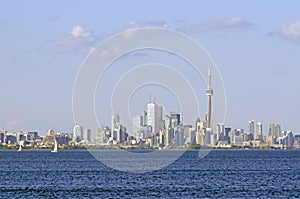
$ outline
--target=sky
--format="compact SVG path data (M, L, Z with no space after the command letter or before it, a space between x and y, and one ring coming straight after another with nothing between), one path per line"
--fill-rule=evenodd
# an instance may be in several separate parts
M37 130L42 135L51 128L59 132L71 132L74 124L72 108L72 99L73 85L80 67L88 53L98 44L112 35L131 28L160 27L176 30L189 36L205 48L218 68L223 80L226 91L226 113L225 124L234 128L242 128L247 129L248 120L262 121L265 135L271 122L281 124L283 130L291 130L296 134L300 134L299 116L300 110L300 89L299 85L300 63L300 2L296 0L292 1L239 1L235 0L221 1L200 1L192 0L188 1L166 0L139 1L135 0L121 1L44 1L30 0L26 1L2 0L0 8L0 82L0 127L10 131L26 131ZM149 101L149 93L156 96L157 102L161 104L171 103L166 105L166 111L178 111L178 100L174 99L174 95L168 91L152 86L141 88L133 94L129 105L132 111L132 115L144 113L143 105ZM119 72L118 65L156 61L167 59L165 54L151 51L136 52L123 58L110 69L111 76ZM102 125L110 125L111 113L104 110L97 110ZM198 93L199 105L204 110L206 105L205 97ZM96 99L96 107L101 105L102 94L97 90ZM205 89L205 83L200 79L199 89ZM170 63L181 63L172 56ZM191 75L191 79L196 78Z

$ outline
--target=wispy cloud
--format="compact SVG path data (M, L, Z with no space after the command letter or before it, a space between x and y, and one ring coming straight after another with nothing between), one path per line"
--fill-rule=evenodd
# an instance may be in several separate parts
M160 27L174 29L186 33L199 33L218 30L221 31L226 31L243 30L248 29L254 26L254 25L245 19L237 16L235 17L223 18L225 17L216 17L198 21L190 22L186 22L187 17L183 15L178 15L173 18L171 22L167 22L163 20L153 19L145 19L129 21L122 29L126 30L134 28L153 27ZM69 30L64 36L58 39L51 43L51 48L52 52L64 53L68 53L75 52L82 49L87 50L95 46L99 42L101 41L100 37L93 34L92 32L81 25L76 25ZM53 20L59 20L59 16L55 16L50 19ZM126 36L131 36L129 32ZM53 61L52 57L49 61Z
M245 30L253 27L254 25L250 22L243 18L238 16L228 18L220 17L216 17L204 20L197 21L189 23L186 24L178 28L177 30L188 33L199 33L218 30L221 31L236 31Z
M97 39L97 37L87 30L80 25L75 25L77 26L72 27L70 31L63 37L59 39L55 42L53 46L53 50L56 52L70 52L76 50L78 50L89 47L95 43Z
M142 19L144 20L140 20L130 21L125 27L125 29L139 28L148 27L168 27L165 21L152 19L153 20L146 19Z
M252 28L254 25L248 21L241 17L232 17L230 18L216 17L201 21L198 21L190 23L185 22L188 17L181 15L173 17L172 22L166 22L162 20L148 19L139 20L131 21L125 25L123 30L127 30L135 28L152 27L160 27L172 29L180 31L186 33L200 33L209 31L220 30L227 31L244 30ZM100 53L101 58L106 58L117 52L121 52L123 49L115 49L111 51L103 51ZM136 32L129 32L124 33L124 39L131 39L135 37ZM142 54L136 53L132 55L135 57L149 56L147 52L143 52ZM180 26L177 29L176 26Z

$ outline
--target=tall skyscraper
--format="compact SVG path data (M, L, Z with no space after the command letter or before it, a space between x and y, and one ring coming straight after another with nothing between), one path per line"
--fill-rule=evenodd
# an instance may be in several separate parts
M90 142L91 140L91 129L86 129L84 133L84 141L86 142Z
M282 136L281 127L279 124L276 124L274 130L274 136L277 137L281 137Z
M208 98L208 105L207 122L207 126L205 127L209 128L212 128L212 100L213 91L211 87L211 67L209 62L208 71L208 88L206 90L206 94Z
M254 120L250 120L252 121L248 121L248 134L254 135L255 129L255 127Z
M254 139L262 140L263 139L263 135L262 130L263 132L262 127L262 123L261 122L257 122L256 125L256 129Z
M281 137L281 126L278 124L274 125L276 124L270 124L269 129L269 134L270 136L274 136L276 138Z
M224 130L225 130L224 128L224 124L223 123L219 123L215 125L214 128L214 134L216 137L216 141L220 140L218 139L223 139L224 137L224 132L225 134Z
M73 129L73 141L78 142L82 140L83 138L83 132L84 134L83 129L83 127L79 125L75 125Z
M169 129L171 126L171 117L167 115L165 117L164 123L164 127L165 129Z
M159 106L153 102L151 102L147 104L147 125L151 126L152 128L152 132L155 133L159 132L162 126L162 113L163 111L162 106Z
M112 121L111 134L112 140L114 140L120 142L121 136L121 131L120 118L118 114L114 114L112 117Z
M269 127L269 133L268 134L269 136L273 136L274 134L275 125L274 124L270 124Z

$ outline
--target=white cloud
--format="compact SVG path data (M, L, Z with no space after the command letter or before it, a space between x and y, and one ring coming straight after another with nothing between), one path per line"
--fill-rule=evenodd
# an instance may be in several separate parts
M73 35L75 37L81 37L83 38L88 37L90 36L90 32L84 29L82 26L78 25L76 26L74 26L70 32L70 35Z
M280 33L282 36L288 39L293 40L300 41L300 19L291 23L284 24L281 26Z
M197 21L186 24L181 27L178 28L179 31L191 33L198 33L212 31L218 30L225 31L243 30L246 29L253 27L253 24L246 20L241 17L236 16L236 17L225 18L221 17L216 17L209 19Z
M79 25L75 25L77 26L72 27L68 34L67 34L63 37L55 42L53 46L53 50L56 52L70 52L76 50L84 49L91 46L92 45L94 45L96 41L96 35L95 37L92 33L81 26Z

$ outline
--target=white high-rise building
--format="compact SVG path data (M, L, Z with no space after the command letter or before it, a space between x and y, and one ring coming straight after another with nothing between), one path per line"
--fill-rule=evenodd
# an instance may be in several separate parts
M160 106L154 103L155 102L151 102L147 104L147 125L151 126L152 128L152 132L154 133L159 132L162 126L162 116L163 110L162 106Z
M270 136L274 136L276 138L281 137L281 126L278 124L274 125L276 124L270 124L269 129L269 134Z
M252 121L248 121L248 134L250 134L254 135L255 129L255 127L254 120L250 120Z
M111 132L111 136L112 140L114 140L120 142L121 138L121 130L122 126L120 124L120 118L118 114L114 114L112 117L112 123Z
M78 142L82 140L83 138L83 127L79 125L75 125L73 129L73 141Z
M91 129L86 129L84 132L84 140L86 143L91 141Z
M256 129L254 137L254 139L258 140L262 140L263 138L263 132L261 131L263 131L262 127L262 123L261 122L257 122L256 125Z
M224 124L222 123L217 123L215 126L214 130L214 134L216 137L216 143L220 138L224 138Z

